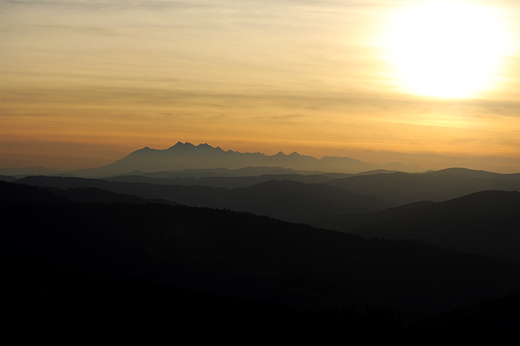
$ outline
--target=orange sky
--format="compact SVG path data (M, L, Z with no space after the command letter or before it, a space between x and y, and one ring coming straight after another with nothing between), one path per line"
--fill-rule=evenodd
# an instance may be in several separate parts
M483 84L471 92L463 90L455 96L443 94L424 94L427 88L415 85L433 77L426 74L419 81L405 82L404 71L410 63L403 56L401 46L416 47L398 34L389 39L397 22L406 24L405 16L429 1L340 1L268 0L134 1L120 0L86 1L0 1L0 167L42 166L64 170L93 167L107 164L145 146L158 149L172 146L177 142L206 143L226 149L274 154L280 150L315 156L346 156L377 163L397 161L430 170L456 166L504 172L520 172L520 49L516 45L520 31L520 6L514 1L464 1L462 8L494 14L486 24L493 36L476 38L465 32L458 35L478 43L473 57L490 50L501 53L488 59L493 65ZM430 56L465 56L457 47L444 48L444 39L434 45L435 34L423 32L429 43L420 47ZM441 12L427 21L434 32L454 18L450 30L456 32L461 17L460 27L472 26L455 8L446 20ZM466 57L468 76L478 76L482 62ZM444 91L450 87L467 88L462 82L442 77L438 90ZM415 67L417 71L430 71L435 63L419 55L412 61L424 61ZM455 65L449 76L463 69ZM389 56L406 62L397 65ZM503 42L502 46L493 46L491 42Z

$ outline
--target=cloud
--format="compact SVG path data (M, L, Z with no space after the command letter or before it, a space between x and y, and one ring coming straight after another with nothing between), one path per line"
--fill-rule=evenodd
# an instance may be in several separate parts
M167 8L186 9L205 7L213 7L210 1L179 1L157 0L0 0L0 5L51 7L57 8L56 7L72 9L77 8L77 9L106 10L120 10L136 8L145 8L149 9L162 10Z

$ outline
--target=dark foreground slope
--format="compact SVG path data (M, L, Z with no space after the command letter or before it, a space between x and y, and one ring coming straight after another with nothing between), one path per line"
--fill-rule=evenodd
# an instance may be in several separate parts
M356 233L356 229L368 226L377 225L392 220L408 213L412 214L414 211L435 203L431 201L420 201L406 204L371 213L363 213L341 214L324 216L310 221L308 224L318 228L322 228L351 233Z
M520 193L513 191L483 191L459 198L437 203L429 202L414 203L375 213L329 216L313 221L313 225L369 237L376 237L390 239L416 239L450 249L464 252L480 254L496 258L520 263Z
M106 204L65 202L59 198L43 199L48 191L3 182L0 215L3 221L0 246L3 254L14 267L18 263L34 263L62 270L86 272L118 280L140 280L191 291L198 290L234 297L249 298L299 308L333 306L373 306L382 305L403 311L428 311L478 299L505 294L520 285L520 268L516 265L473 255L453 252L415 241L367 240L358 236L317 229L303 225L287 223L245 213L200 208L176 207L163 204ZM24 198L12 199L13 193Z

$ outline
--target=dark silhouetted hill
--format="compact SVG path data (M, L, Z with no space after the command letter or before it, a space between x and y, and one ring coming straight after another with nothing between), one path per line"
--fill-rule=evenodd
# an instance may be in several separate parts
M386 209L381 211L370 213L360 213L337 215L328 215L311 221L309 224L315 227L335 230L343 232L351 232L357 228L369 225L374 225L388 221L400 216L403 214L416 210L435 203L431 201L422 201L407 204L396 207Z
M391 239L416 239L450 249L460 251L479 254L520 263L520 193L513 191L482 191L459 198L437 203L416 203L373 214L337 216L318 220L313 224L369 237L375 237Z
M34 187L21 184L16 184L0 181L1 192L0 195L0 203L4 204L15 203L33 202L48 203L52 203L65 202L64 199L57 196L49 190L41 187Z
M327 184L343 188L357 194L372 195L381 197L399 204L403 204L425 200L442 201L463 196L475 192L486 190L520 191L520 174L502 174L458 168L446 169L446 170L415 174L401 172L385 174L361 175L325 182Z
M112 192L93 187L80 187L76 188L69 188L65 189L55 188L47 188L57 196L62 197L74 202L97 203L107 204L110 203L122 203L137 204L158 203L162 203L170 205L177 205L177 203L163 199L147 199L132 195Z
M13 176L1 175L0 176L0 181L10 182L20 179L18 178Z
M248 167L233 169L224 168L202 169L185 169L179 170L159 171L145 172L138 170L126 173L125 175L130 175L164 179L181 178L192 178L197 179L204 178L227 177L251 177L265 175L309 175L326 174L318 171L296 170L290 168L274 167L260 167ZM353 174L348 174L338 173L339 177L338 178L351 176Z
M250 176L228 177L221 177L217 176L197 178L188 177L164 178L157 178L144 175L127 175L104 178L106 180L116 182L135 182L160 185L203 186L221 187L231 189L237 187L245 187L274 180L283 180L299 182L309 184L323 183L334 179L324 174L310 175L292 174L269 174L271 175Z
M53 169L42 167L26 167L22 168L0 168L0 175L15 176L19 178L23 176L34 175L55 175L63 173L63 172Z
M0 208L0 216L3 222L0 247L4 262L15 268L20 263L32 263L61 271L83 272L117 281L136 281L191 291L201 291L231 297L253 299L300 308L311 307L382 306L408 312L425 312L488 297L504 295L520 285L520 266L511 263L452 251L415 241L368 240L358 236L279 221L246 213L159 204L106 204L45 201L39 201L37 197L24 201L3 199ZM16 184L0 183L0 195L6 196L4 190L20 189L18 194L40 196L42 190ZM9 277L4 283L13 285Z
M433 335L439 340L449 338L455 335L463 336L461 335L480 337L484 336L498 338L509 336L516 337L516 331L518 327L520 319L520 291L515 291L505 297L487 299L480 301L437 312L415 321L409 325L408 332L418 338L428 335Z
M94 187L111 192L128 194L150 199L164 199L189 206L206 207L244 211L289 221L299 222L308 221L326 215L333 214L378 211L395 205L379 197L356 195L341 188L320 184L309 184L287 181L271 181L242 188L227 189L204 186L157 185L153 184L112 182L104 180L76 178L48 177L38 176L19 179L17 183L46 187L44 186L63 188Z

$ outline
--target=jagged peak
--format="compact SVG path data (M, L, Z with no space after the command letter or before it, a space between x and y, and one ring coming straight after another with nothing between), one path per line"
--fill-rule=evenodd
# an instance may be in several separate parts
M280 151L275 155L273 156L287 156L281 151Z
M152 149L147 146L144 147L144 148L136 150L134 153L138 153L147 152L155 150L156 149ZM131 152L130 156L132 154Z
M173 146L168 149L178 148L193 147L195 147L194 145L188 142L183 143L180 141L178 142Z
M214 149L219 151L223 150L219 147L214 147L210 145L207 143L201 143L197 145L195 145L189 142L185 142L185 143L179 141L173 146L168 149L196 149L209 150Z
M206 143L202 143L197 146L198 149L212 149L221 151L222 149L219 147L213 147L210 145Z

